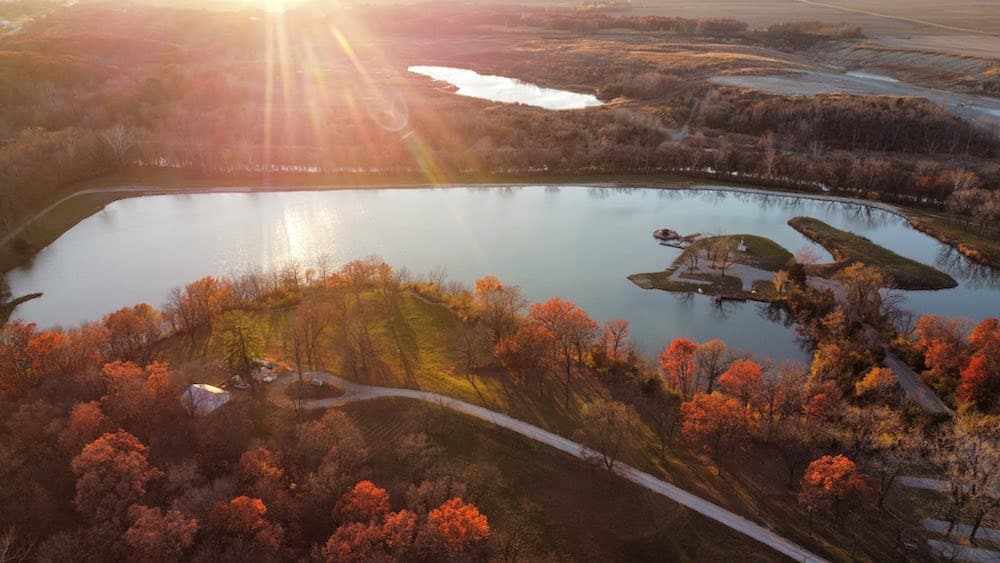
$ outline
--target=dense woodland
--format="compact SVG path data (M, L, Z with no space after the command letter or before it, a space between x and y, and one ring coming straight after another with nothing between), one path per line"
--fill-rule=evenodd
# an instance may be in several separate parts
M412 18L386 18L382 8L285 14L278 24L265 14L252 12L205 13L183 9L79 5L50 12L0 40L0 225L5 231L79 183L137 167L181 169L193 177L273 177L288 173L420 177L429 182L551 174L640 173L674 172L721 176L770 185L841 191L856 195L944 208L987 229L997 225L1000 137L923 100L837 95L789 98L709 85L704 79L731 68L768 68L761 59L714 52L712 43L699 44L697 36L717 27L743 29L731 22L636 17L572 11L523 12L497 8L414 13ZM414 58L468 66L556 86L594 91L612 106L558 113L516 105L499 106L433 89L427 79L408 74L396 54L403 43ZM572 28L576 25L635 29L651 42L676 33L695 42L687 51L665 44L635 51L635 42L617 43L605 36L593 36L599 51L572 33L535 38L488 31L503 21L502 29ZM838 39L825 25L776 25L762 33L794 36L809 34ZM453 29L445 42L425 41L426 29ZM760 33L739 32L735 41L754 45ZM346 52L330 31L332 25L351 48ZM455 50L449 40L471 46Z
M1000 477L996 419L1000 409L1000 323L993 317L974 327L929 316L913 322L880 293L880 273L858 264L837 275L847 295L843 303L802 283L809 261L790 260L775 278L774 314L796 324L814 356L810 366L779 364L730 348L717 339L700 344L681 337L666 344L657 364L650 364L631 346L627 321L613 320L601 326L573 303L557 298L529 305L518 288L487 275L469 289L448 281L442 270L417 279L372 257L333 269L324 266L199 280L175 291L160 311L144 304L111 313L101 321L64 331L44 331L18 320L0 328L0 476L0 522L5 550L45 561L114 560L171 561L179 558L209 561L308 559L333 561L406 560L534 560L546 547L509 522L498 530L477 503L495 507L496 468L451 465L425 433L404 437L400 451L388 455L340 409L306 411L298 398L282 409L259 383L213 413L202 416L179 400L188 382L221 382L236 373L250 382L255 359L277 354L290 378L324 367L362 382L436 388L448 378L507 390L534 411L572 412L571 422L535 421L595 449L594 467L610 470L619 460L642 467L679 456L770 488L759 510L793 511L813 539L881 558L900 549L899 538L910 526L887 503L899 474L936 474L953 490L932 503L933 514L955 525L992 526L997 519L994 491ZM932 418L904 400L892 372L879 366L881 347L868 336L873 331L892 341L892 349L913 364L960 413L953 419ZM394 379L401 335L411 330L400 311L413 298L442 323L422 337L411 360L403 359L403 379ZM442 337L449 365L436 365L426 380L414 379L412 363L436 350ZM747 475L748 459L767 454L778 471ZM372 462L392 465L391 481L371 483Z

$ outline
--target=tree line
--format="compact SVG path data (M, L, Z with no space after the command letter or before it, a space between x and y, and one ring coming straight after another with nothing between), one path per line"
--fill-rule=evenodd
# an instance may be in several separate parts
M913 333L879 290L884 280L862 265L840 275L847 296L843 304L801 282L812 261L799 255L775 279L784 309L816 350L810 366L776 365L715 340L699 343L677 337L652 365L631 345L627 320L599 323L573 303L559 298L529 305L518 287L487 275L469 288L449 281L442 270L416 278L373 257L334 267L324 259L308 270L293 265L277 271L198 280L175 291L161 311L144 304L122 309L97 322L64 331L45 331L19 320L0 328L0 406L8 413L0 442L17 456L1 458L11 486L3 489L4 524L16 526L19 547L36 542L39 558L58 560L81 549L97 557L141 553L152 560L264 558L295 554L340 561L349 554L407 559L487 556L493 548L487 517L460 499L463 487L482 486L475 474L458 479L446 463L430 475L414 468L396 488L416 487L396 500L365 478L366 445L347 416L335 409L318 418L304 417L299 403L288 434L261 441L251 408L227 407L206 418L196 416L178 400L184 385L212 368L197 361L172 367L158 361L165 345L187 350L191 359L207 346L221 348L225 372L252 380L247 362L263 354L261 314L282 310L286 319L272 336L293 373L318 369L333 362L357 381L377 381L396 344L390 332L399 298L407 291L447 307L456 318L453 347L470 382L491 376L541 402L571 409L583 388L606 389L583 405L574 437L596 451L595 464L609 469L632 460L644 448L643 427L651 430L662 456L681 446L704 452L715 465L737 473L736 453L752 449L775 452L787 471L784 479L808 514L847 526L882 506L897 476L930 462L959 492L940 502L950 521L982 524L994 508L982 494L996 483L984 480L998 460L990 419L977 413L995 412L1000 339L994 318L969 331L930 316L915 323ZM952 380L963 412L957 421L932 421L907 406L891 372L878 364L878 352L864 336L865 324L894 335L893 346L927 365L929 379ZM425 459L426 438L409 438L415 450L402 459ZM448 486L420 484L446 478ZM27 502L17 491L35 491Z

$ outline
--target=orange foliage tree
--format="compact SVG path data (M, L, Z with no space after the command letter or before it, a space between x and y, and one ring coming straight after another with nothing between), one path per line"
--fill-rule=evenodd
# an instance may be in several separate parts
M285 530L279 525L271 522L264 516L268 509L261 499L244 496L239 496L227 502L219 502L214 506L205 519L205 528L222 543L239 542L249 542L260 555L277 552L281 549Z
M113 433L107 433L85 446L80 454L72 460L71 467L77 478L75 504L79 511L97 521L117 521L124 518L127 508L141 499L146 493L148 483L163 474L148 462L148 448L134 436L124 431L120 430Z
M928 370L925 374L931 384L941 393L950 395L954 392L961 370L968 360L968 352L966 340L967 327L964 322L956 319L946 320L934 315L926 315L919 318L914 328L917 339L916 346L924 355L924 362Z
M575 357L576 363L582 365L584 351L592 342L598 325L580 308L572 302L556 298L532 305L528 313L528 320L546 329L554 336L554 356L560 359L564 369L564 378L565 402L568 406L572 385L572 365Z
M996 410L1000 405L1000 321L996 318L988 318L977 325L969 334L969 343L973 353L966 367L962 370L959 388L959 395L962 400L986 412Z
M150 305L144 303L131 307L126 307L105 316L102 323L108 331L108 344L113 357L123 360L135 361L140 364L145 364L150 360L153 345L161 337L162 321L160 313Z
M759 400L764 390L764 375L761 366L755 361L748 359L742 359L732 363L719 379L719 384L724 392L735 397L745 406L750 406Z
M84 403L77 403L71 410L66 426L60 434L58 440L60 447L68 454L74 456L80 452L84 446L105 433L110 432L114 429L114 423L102 412L99 401L92 401Z
M833 509L835 519L839 520L842 506L854 502L863 500L871 495L871 488L852 460L842 455L825 455L810 463L802 478L799 499L800 504L806 508L810 515L810 522L814 512L820 509Z
M178 409L180 404L177 398L180 391L175 387L166 364L160 363L152 363L142 368L131 362L116 361L103 365L102 375L106 383L106 392L101 401L102 408L112 419L129 429L142 434L150 432L156 423L156 416L168 414L173 409Z
M428 513L428 524L429 528L445 549L451 554L461 554L471 552L484 543L490 534L490 528L487 517L481 513L474 505L465 503L460 498L453 498Z
M175 330L188 334L190 344L192 351L196 342L196 333L197 329L207 326L210 334L213 319L222 312L230 297L230 288L226 282L209 276L187 284L184 289L177 288L170 295L164 314L165 318L172 324Z
M753 427L753 420L749 409L731 397L727 397L718 392L707 394L697 394L689 401L681 404L682 420L682 433L686 440L712 453L713 457L718 461L725 450L732 450L746 443Z
M669 385L684 397L688 397L693 390L696 371L695 356L698 344L686 338L675 338L660 356L660 364Z
M365 480L360 482L340 499L334 509L334 518L340 521L351 522L369 522L379 520L390 511L389 497L387 492L370 481Z
M63 357L68 338L64 334L57 332L38 332L35 324L16 320L0 328L0 395L10 400L16 400L21 397L45 378L57 374L63 366Z

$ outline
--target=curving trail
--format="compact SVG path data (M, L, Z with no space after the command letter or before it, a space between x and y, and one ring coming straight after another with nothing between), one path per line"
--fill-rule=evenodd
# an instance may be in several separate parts
M552 447L580 459L589 459L596 453L583 445L514 418L482 407L435 393L410 389L382 387L359 384L324 372L307 374L306 379L318 378L343 390L345 394L334 398L304 401L305 408L328 408L383 397L405 398L433 403L457 412L486 421ZM615 462L614 473L655 493L659 494L770 547L795 561L810 562L822 562L826 560L770 530L676 486L630 466ZM285 393L285 388L298 378L293 375L287 375L267 387L270 401L284 407L291 407L295 404Z

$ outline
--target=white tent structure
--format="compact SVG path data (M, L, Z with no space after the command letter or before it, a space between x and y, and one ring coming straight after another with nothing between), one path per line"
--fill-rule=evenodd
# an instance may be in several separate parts
M181 400L184 407L194 414L208 414L229 402L231 398L230 393L224 390L214 386L206 384L192 384L188 388L182 395Z

